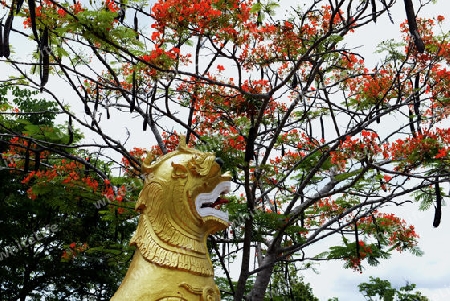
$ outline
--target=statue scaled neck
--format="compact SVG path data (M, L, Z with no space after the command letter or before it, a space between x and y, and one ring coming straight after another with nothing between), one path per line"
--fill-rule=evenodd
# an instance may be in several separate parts
M137 229L130 242L137 247L134 256L123 282L111 300L120 301L220 301L220 292L214 281L213 267L209 256L206 242L208 235L224 229L228 226L228 215L220 210L220 206L215 203L224 200L220 197L229 191L231 175L222 174L214 153L203 153L181 145L178 150L160 157L153 162L149 158L143 165L143 170L146 174L144 185L134 208L140 213Z
M213 276L213 267L207 251L206 241L206 237L191 235L184 233L169 221L163 218L159 218L158 223L150 223L151 217L144 215L140 215L139 225L136 232L131 240L131 244L136 246L142 255L148 262L165 268L182 270L192 274L205 276L209 277Z

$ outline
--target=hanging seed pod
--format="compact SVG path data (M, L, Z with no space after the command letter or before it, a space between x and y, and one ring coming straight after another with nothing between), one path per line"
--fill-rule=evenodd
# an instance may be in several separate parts
M39 38L36 27L36 5L35 0L28 0L29 11L31 24L31 28L36 41L39 43L40 43Z
M4 25L3 44L3 56L6 58L8 58L10 54L9 38L11 29L12 29L13 16L12 12L11 14L9 14L6 20Z
M86 115L91 115L91 111L87 103L89 98L88 95L87 90L85 90L85 97L83 101L84 105L84 110Z
M404 0L405 4L405 9L407 17L409 29L418 52L420 53L424 53L425 49L425 47L424 43L419 34L413 5L412 0Z
M246 162L250 162L254 157L254 144L257 137L257 129L253 126L249 129L249 133L248 135L244 158Z
M87 115L91 115L91 111L86 101L84 104L84 106L85 114Z
M151 95L151 104L154 104L156 100L156 92L157 88L156 84L155 84L152 90Z
M16 14L17 14L19 13L22 6L24 2L24 0L17 0Z
M438 178L436 178L435 187L436 200L435 213L433 223L433 227L438 227L440 224L441 220L441 216L442 212L441 211L442 201L442 197L439 185Z
M416 135L416 132L414 126L414 119L413 121L414 114L412 110L410 108L408 112L409 114L409 125L411 132L412 135L415 139Z
M48 41L49 43L48 29L49 28L45 27L41 37L40 51L41 63L40 69L41 73L41 81L40 85L41 91L45 85L48 81L49 77L50 62L49 53L49 47Z
M3 42L3 18L1 18L0 21L0 57L1 57L5 56L3 54L4 51L2 50L4 49Z
M377 11L376 4L376 0L371 0L372 10L372 19L375 24L376 22L377 17L376 15Z
M298 78L297 74L294 73L290 87L291 89L295 89L298 85Z
M139 40L138 25L137 11L135 12L134 21L134 28L136 35L136 39Z
M96 86L96 90L95 88L96 93L96 97L94 107L94 111L97 112L99 103L99 86L97 82Z
M69 115L68 133L69 136L68 145L72 144L74 139L73 127L72 122L73 124L72 117L73 116Z
M84 165L84 176L87 177L89 175L90 171L90 157L87 157L86 159L86 163Z
M106 108L107 119L110 119L110 113L109 108L107 105Z
M355 237L355 241L356 245L355 243L356 249L356 255L359 261L361 259L360 248L359 240L358 229L356 221L355 220L354 225L355 231L354 229Z
M321 134L322 140L325 140L325 133L324 126L323 117L321 114L319 118L321 129Z
M130 112L133 112L135 108L136 102L137 87L136 74L134 70L133 69L132 78L132 97L130 105Z
M143 131L146 131L148 126L148 116L149 115L145 114L143 120Z
M120 0L120 5L119 9L118 14L114 19L119 21L119 22L123 23L124 19L125 19L126 11L126 6L123 0Z
M381 249L381 245L380 238L381 235L379 227L377 223L377 222L376 218L374 214L371 214L372 219L372 223L373 223L375 227L376 233L375 237L377 241L377 245L379 249Z
M419 94L420 84L420 75L418 74L417 73L414 84L415 94L413 99L414 103L413 108L414 106L414 111L416 118L416 122L417 132L420 134L422 134L421 127L421 122L420 103L420 98Z

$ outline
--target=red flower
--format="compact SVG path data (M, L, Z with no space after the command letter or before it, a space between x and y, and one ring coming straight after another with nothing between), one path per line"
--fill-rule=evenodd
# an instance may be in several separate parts
M66 13L66 11L64 9L60 8L57 10L58 15L62 17L65 17Z
M160 35L160 32L153 32L151 36L151 40L154 41L158 39Z
M439 150L435 157L437 159L442 158L447 156L447 150L446 148L443 148L439 149Z
M370 131L362 130L361 134L362 134L363 137L368 137L372 134L371 133Z

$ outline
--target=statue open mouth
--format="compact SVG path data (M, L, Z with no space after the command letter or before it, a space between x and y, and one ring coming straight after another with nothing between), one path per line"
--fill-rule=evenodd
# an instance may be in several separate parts
M230 191L231 185L231 181L223 181L218 184L211 193L202 193L197 196L195 201L196 207L197 212L201 217L212 216L216 217L226 222L230 221L229 220L228 213L220 210L222 205L229 201L223 196Z

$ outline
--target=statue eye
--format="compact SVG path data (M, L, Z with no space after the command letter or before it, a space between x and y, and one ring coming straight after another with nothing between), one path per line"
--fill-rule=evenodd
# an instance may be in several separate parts
M221 168L224 164L224 162L220 157L216 157L215 162L220 165Z

